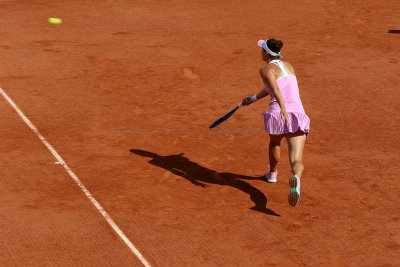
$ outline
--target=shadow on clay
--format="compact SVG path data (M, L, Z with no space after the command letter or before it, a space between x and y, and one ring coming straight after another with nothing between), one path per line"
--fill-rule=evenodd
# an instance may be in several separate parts
M400 30L388 30L388 33L395 33L400 34Z
M148 162L154 165L165 169L176 175L180 176L191 182L193 184L197 186L205 187L209 184L214 184L230 186L240 190L248 194L255 205L255 206L250 209L274 216L280 216L280 215L271 210L266 208L267 200L266 196L256 188L241 179L250 180L263 180L263 177L255 177L242 175L231 173L220 173L209 169L189 160L189 159L183 156L183 153L177 155L161 156L155 153L138 149L131 149L130 152L145 157L151 158L152 159Z

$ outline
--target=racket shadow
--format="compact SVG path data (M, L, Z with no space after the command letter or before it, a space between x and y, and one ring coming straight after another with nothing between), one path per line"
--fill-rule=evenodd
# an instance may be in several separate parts
M255 206L250 209L274 216L281 216L266 207L267 203L267 197L259 190L243 180L263 180L263 177L255 177L225 172L221 173L207 168L196 163L183 156L183 153L176 155L161 156L155 153L138 149L131 149L130 152L137 155L150 158L149 163L153 165L164 169L189 181L194 185L205 188L209 184L215 184L223 186L230 186L242 191L250 196L250 199L254 202Z

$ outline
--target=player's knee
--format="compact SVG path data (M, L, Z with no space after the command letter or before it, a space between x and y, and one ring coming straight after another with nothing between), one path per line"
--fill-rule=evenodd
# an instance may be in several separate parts
M271 139L269 143L269 145L273 147L278 146L282 145L281 144L281 142L280 141Z
M292 163L292 167L294 168L298 167L296 168L304 168L304 163L303 165L302 161L298 160L296 160Z

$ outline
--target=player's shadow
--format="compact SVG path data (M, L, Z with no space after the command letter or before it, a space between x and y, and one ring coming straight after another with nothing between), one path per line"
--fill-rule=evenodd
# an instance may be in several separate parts
M388 30L388 33L391 33L400 34L400 30Z
M280 216L280 215L271 210L266 208L267 200L266 196L259 190L243 180L262 180L262 177L255 177L230 173L220 173L209 169L189 160L188 158L183 156L183 153L176 155L161 156L155 153L138 149L131 149L130 152L145 157L149 157L150 159L149 163L167 170L174 174L182 177L189 181L194 185L204 187L208 184L216 184L224 186L230 186L240 190L248 194L255 205L251 209L256 211L275 216Z

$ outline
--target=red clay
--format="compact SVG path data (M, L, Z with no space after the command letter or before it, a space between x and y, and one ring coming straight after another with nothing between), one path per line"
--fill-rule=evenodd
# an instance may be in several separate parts
M154 266L398 266L400 246L398 183L399 129L399 35L387 31L399 29L399 19L393 13L400 8L398 1L281 1L137 1L119 0L115 1L1 1L0 34L0 84L59 153L148 261ZM63 169L6 102L3 98L0 102L1 120L1 226L0 265L34 265L82 266L93 265L140 266L140 262L112 230ZM283 147L277 185L260 180L268 170L267 147L268 139L263 130L262 110L267 109L267 100L239 109L234 116L210 132L208 126L236 105L244 97L258 92L262 86L258 71L262 63L257 40L270 37L284 40L283 55L296 69L304 107L311 120L311 131L305 147L305 170L302 181L302 194L297 208L290 207L287 201L289 170L286 142ZM61 17L62 25L47 24L47 17Z

